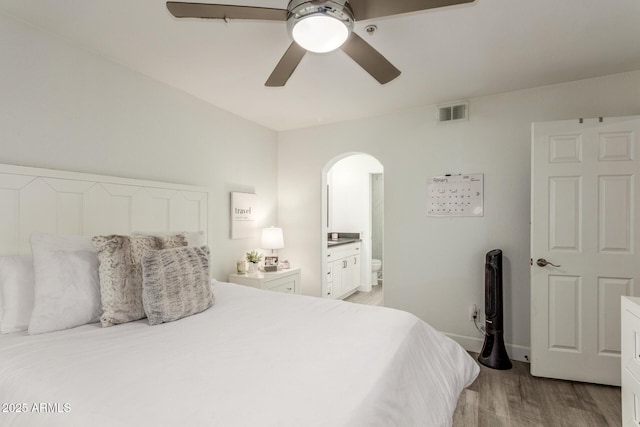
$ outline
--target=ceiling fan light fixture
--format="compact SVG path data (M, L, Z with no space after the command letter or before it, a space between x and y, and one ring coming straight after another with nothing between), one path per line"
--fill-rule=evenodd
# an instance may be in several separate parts
M316 1L292 0L289 5L289 14L287 23L290 34L296 43L306 50L317 53L329 52L338 48L347 40L353 28L354 19L352 11L346 2L332 1L327 1L320 4Z
M345 42L349 35L347 27L341 22L331 17L323 15L313 15L299 21L292 29L292 37L300 46L309 51L317 53L322 53L329 52L338 48Z

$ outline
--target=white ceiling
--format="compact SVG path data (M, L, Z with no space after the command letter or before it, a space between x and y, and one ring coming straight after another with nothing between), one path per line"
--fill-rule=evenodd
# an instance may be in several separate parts
M163 0L0 0L0 10L57 35L75 45L81 46L236 114L275 130L286 130L380 114L414 106L435 104L484 95L640 69L640 0L478 0L469 4L356 23L355 30L403 72L399 78L383 86L379 84L340 50L326 54L307 54L284 88L267 88L263 84L291 42L283 22L234 21L227 23L216 20L176 19L167 10ZM222 0L218 3L286 8L288 0ZM377 24L378 30L372 37L363 30L367 24Z

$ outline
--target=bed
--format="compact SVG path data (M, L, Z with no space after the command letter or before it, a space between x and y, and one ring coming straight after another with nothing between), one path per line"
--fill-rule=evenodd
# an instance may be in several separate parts
M272 292L211 280L206 276L206 287L211 293L211 305L198 308L198 313L152 325L153 316L108 327L92 322L42 333L19 330L0 335L0 426L87 426L142 425L165 426L449 426L460 394L476 377L480 368L459 345L409 313L387 308L357 305L341 301ZM145 212L153 217L153 229L189 228L199 231L206 216L206 190L135 181L108 183L109 178L12 167L0 167L0 199L17 200L6 192L10 184L22 180L17 192L43 179L47 184L36 191L49 191L51 178L58 188L68 189L74 180L92 184L76 185L78 198L59 198L54 206L83 206L76 225L62 222L82 235L109 228L104 223L87 219L98 211L90 203L106 204L99 197L89 198L86 192L96 193L95 186L117 185L120 191L147 200L146 192L167 197L160 212L182 212L180 224L158 224L158 212L140 202L131 204L137 209L122 209L123 219L112 211L108 220L122 225L143 224ZM29 252L29 234L48 222L29 213L29 209L40 209L31 201L16 211L0 207L0 215L6 220L16 217L16 235L1 234L4 254ZM187 207L171 206L173 200L187 203ZM18 203L25 203L25 197L17 197ZM183 247L165 251L187 251ZM36 274L44 277L36 264Z

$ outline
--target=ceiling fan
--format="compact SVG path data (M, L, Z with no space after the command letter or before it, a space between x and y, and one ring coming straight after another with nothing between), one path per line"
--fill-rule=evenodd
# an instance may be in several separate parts
M300 62L307 51L322 53L340 48L381 84L387 83L399 76L401 72L381 54L353 31L354 21L364 20L441 7L473 2L475 0L291 0L286 9L231 5L178 2L168 1L167 7L171 14L178 18L222 19L226 21L232 19L286 21L288 30L294 40L285 53L264 85L271 87L284 86Z

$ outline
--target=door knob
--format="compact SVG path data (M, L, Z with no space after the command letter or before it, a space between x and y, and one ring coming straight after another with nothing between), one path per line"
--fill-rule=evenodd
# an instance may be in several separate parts
M549 262L543 258L541 258L536 261L536 262L538 266L543 267L550 265L556 267L561 267L561 265L557 265L550 262Z

